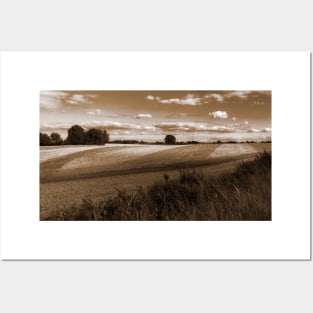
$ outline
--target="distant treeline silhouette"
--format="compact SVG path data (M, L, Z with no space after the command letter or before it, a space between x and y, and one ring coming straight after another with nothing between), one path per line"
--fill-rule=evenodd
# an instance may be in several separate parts
M188 141L180 142L176 141L175 143L167 143L164 138L164 142L162 141L149 142L141 140L114 140L110 141L110 143L117 144L136 144L155 145L162 145L166 144L177 145L196 144L198 144L201 142L195 141Z
M109 142L116 144L145 144L160 145L164 144L171 145L179 145L194 144L209 143L207 142L201 142L193 140L189 141L177 141L175 136L170 134L166 135L163 141L157 141L152 143L141 140L117 140L109 141L110 135L106 130L102 130L95 128L90 129L86 131L79 125L73 125L68 131L68 136L64 141L61 137L59 133L51 133L50 135L40 132L40 146L67 145L104 145ZM234 140L226 141L222 141L218 140L210 143L213 144L231 144L254 143L258 143L255 141L232 141ZM261 143L271 143L271 141L261 141Z
M95 128L90 129L86 131L79 125L73 125L68 131L68 136L64 141L58 133L51 133L50 136L44 133L40 133L40 146L63 145L103 145L109 141L109 135L106 130L102 130Z
M40 146L65 145L104 145L109 142L110 135L106 130L102 130L95 128L90 129L86 131L79 125L73 125L68 131L68 136L64 141L61 137L59 133L51 133L50 135L40 132ZM176 142L176 137L170 134L165 136L164 142L156 142L153 144L166 144L170 145L177 144L187 144L184 142ZM114 140L109 143L124 144L150 144L147 142L135 140ZM190 143L199 143L195 141L188 141L189 145Z

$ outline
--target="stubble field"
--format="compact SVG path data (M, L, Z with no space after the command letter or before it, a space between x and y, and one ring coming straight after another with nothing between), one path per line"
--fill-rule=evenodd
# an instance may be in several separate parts
M157 181L164 179L164 174L168 177L175 178L179 176L179 170L194 168L200 169L207 176L215 176L232 171L243 161L253 160L257 154L265 150L271 152L271 143L246 144L204 144L176 146L156 145L117 145L109 144L105 146L75 146L41 147L40 154L40 219L44 220L53 212L61 211L73 206L80 206L83 198L99 201L111 198L119 191L125 190L129 191L134 190L139 186L145 187Z

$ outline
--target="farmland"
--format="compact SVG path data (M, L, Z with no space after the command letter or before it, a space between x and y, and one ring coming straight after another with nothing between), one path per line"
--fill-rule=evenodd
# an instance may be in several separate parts
M179 171L192 168L199 169L204 175L214 177L227 172L232 172L243 161L252 161L257 154L265 150L271 152L271 144L267 143L247 144L208 144L186 145L120 145L108 144L104 146L77 146L41 147L40 154L40 220L45 220L54 212L61 211L73 206L80 206L84 197L93 201L101 201L114 197L117 192L124 190L130 192L140 186L145 187L164 179L164 175L173 179L180 175Z

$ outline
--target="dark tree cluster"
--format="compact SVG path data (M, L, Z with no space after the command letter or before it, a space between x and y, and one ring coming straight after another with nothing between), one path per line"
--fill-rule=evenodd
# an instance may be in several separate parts
M61 145L63 144L63 140L59 134L57 133L52 133L50 136L44 133L40 133L40 146L46 146L57 145Z
M49 135L44 133L40 133L40 146L63 145L103 145L109 141L109 135L106 130L102 130L95 128L90 129L86 131L79 125L73 125L68 131L68 136L64 141L58 133L52 133ZM169 134L164 138L164 143L168 145L183 144L176 141L176 136ZM144 144L144 141L126 140L120 140L112 142L121 143L126 143L131 144L140 143ZM156 142L156 144L163 144L163 142ZM195 141L191 143L196 143Z
M57 133L52 133L50 136L52 144L53 145L61 145L63 144L63 140L59 134Z
M92 128L94 129L89 129L85 134L85 144L90 145L102 145L109 141L109 136L107 132L99 130L100 129Z
M64 141L58 133L52 133L50 136L46 134L40 133L40 146L63 145L61 144L70 145L103 145L109 141L109 135L106 130L101 130L94 128L90 129L85 132L85 131L81 126L77 125L73 125L68 131L68 138Z

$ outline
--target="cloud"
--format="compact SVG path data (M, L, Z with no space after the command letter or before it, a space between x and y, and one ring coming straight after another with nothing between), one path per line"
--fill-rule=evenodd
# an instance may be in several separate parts
M212 94L211 96L216 99L216 100L220 102L223 101L224 97L222 95L218 94Z
M241 91L237 90L239 91L231 91L225 94L225 97L229 98L232 97L247 98L247 97L250 93L252 91Z
M254 101L250 104L253 106L263 106L264 105L264 101Z
M208 125L206 123L190 122L160 122L162 123L158 123L154 124L154 126L160 129L170 131L175 131L182 130L189 131L202 130L206 130L208 129Z
M85 112L89 115L104 116L105 114L104 110L99 109L95 109L97 110L89 111Z
M184 98L180 99L180 100L179 104L184 105L194 105L192 106L200 104L201 98L198 98L193 95L194 94L189 94Z
M260 130L261 129L251 128L247 130L247 132L252 133L258 133L262 131Z
M194 105L199 105L201 101L201 98L197 97L194 96L196 95L191 94L187 94L186 96L182 98L164 99L163 100L159 99L158 102L164 104L172 104L187 105L196 106Z
M60 108L62 99L66 98L69 95L65 92L61 91L40 91L40 106L42 109L46 109L51 110Z
M57 109L61 108L62 105L67 104L73 105L82 104L94 104L94 99L98 96L94 94L71 94L70 92L64 91L55 91L51 90L51 91L47 90L49 91L41 91L40 94L40 106L42 109L46 109L50 110Z
M264 132L270 132L273 130L270 128L265 128L261 130Z
M133 118L137 119L148 118L152 118L152 115L150 114L138 114Z
M179 103L180 99L176 98L177 99L171 99L159 100L159 103L165 104L172 103Z
M82 126L87 128L94 127L104 128L115 129L133 129L137 128L137 125L133 124L117 122L113 121L100 121L97 120L93 121L88 121L84 122L81 124Z
M210 125L206 123L192 122L163 122L155 124L154 125L155 127L163 131L170 132L168 131L175 132L211 132L215 133L224 132L233 132L236 130L235 129L231 127L215 125L216 126L210 126Z
M256 133L263 132L270 132L273 130L270 128L257 129L255 128L251 128L246 131Z
M204 96L206 99L212 99L212 98L218 101L218 102L222 102L224 99L223 95L215 93L211 94L208 94Z
M184 113L172 113L168 114L164 117L169 118L179 118L191 116L190 114Z
M114 121L101 121L95 120L93 121L87 121L80 124L82 127L87 128L96 128L110 130L151 130L149 131L155 130L155 127L151 125L142 125L127 123L118 122Z
M105 116L107 118L119 118L123 116L124 115L119 114L109 113L104 110L100 109L93 109L95 110L91 110L85 111L87 115L98 116Z
M148 130L155 130L156 129L155 126L151 125L145 125L147 126L142 126L141 129Z
M45 90L47 91L40 91L40 96L44 96L48 97L59 98L66 97L68 95L67 92L63 91Z
M262 91L240 90L235 90L231 91L223 91L212 93L206 94L204 97L205 100L214 99L219 102L227 101L240 100L245 100L250 99L257 100L259 100L252 103L255 105L262 105L262 102L271 95L271 91Z
M257 91L250 91L249 94L249 98L253 98L257 99L258 98L263 98L264 100L264 96L266 97L270 97L272 93L270 90L266 90L262 91L263 90L259 90Z
M57 122L53 122L55 123L51 123L41 124L40 127L41 130L57 130L55 129L61 130L65 130L67 131L70 127L74 125L76 123L71 123Z
M214 112L210 112L209 115L213 116L214 120L216 118L222 119L224 119L228 118L228 115L226 111L216 111Z
M156 100L156 101L160 101L161 99L159 96L147 95L146 99L151 101Z
M75 94L71 96L71 100L77 102L81 102L85 101L85 96L84 96L80 94Z
M214 126L209 130L212 132L221 132L225 133L236 132L236 130L234 128L225 126Z
M95 102L91 99L95 99L97 96L98 95L90 94L74 94L67 98L66 101L69 104L77 105L75 104L92 104Z
M152 134L175 133L173 134L188 133L200 133L204 134L215 133L265 133L263 132L270 133L272 128L265 128L261 129L249 127L236 123L229 125L213 125L210 123L194 122L190 121L174 122L162 122L151 124L142 125L134 123L125 123L112 120L92 120L79 123L84 129L96 128L108 131L113 134L115 132L121 134L126 132L135 133L143 132ZM40 129L44 132L63 131L65 134L70 127L78 123L70 122L54 122L56 123L41 124Z

